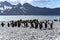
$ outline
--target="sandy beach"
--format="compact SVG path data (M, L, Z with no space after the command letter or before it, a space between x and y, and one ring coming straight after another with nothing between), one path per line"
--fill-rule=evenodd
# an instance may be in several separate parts
M5 25L3 28L0 24L0 40L60 40L60 22L58 21L54 21L53 29L51 30L48 29L44 30L42 29L41 31L38 27L38 29L31 28L27 27L29 28L24 28L21 26L20 28L16 27L10 27L12 26L8 27L7 28L7 24L6 26L7 22L3 22L6 24ZM48 26L49 26L49 25L48 24Z

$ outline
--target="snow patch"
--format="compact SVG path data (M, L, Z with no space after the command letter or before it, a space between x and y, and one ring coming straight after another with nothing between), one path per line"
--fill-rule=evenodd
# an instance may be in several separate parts
M7 9L12 9L12 7L8 6L4 6L5 11Z
M25 13L27 12L25 11L29 10L24 7L20 7L21 10Z
M0 5L1 7L1 3Z
M1 10L1 13L5 12Z
M20 9L25 10L29 10L24 7L20 7Z
M0 10L4 10L4 8L2 7L0 7Z

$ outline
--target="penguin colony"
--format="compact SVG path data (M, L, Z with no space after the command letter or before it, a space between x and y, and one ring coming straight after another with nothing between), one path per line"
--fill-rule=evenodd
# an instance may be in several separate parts
M43 29L43 26L44 28L44 30L49 29L53 29L53 23L54 25L53 21L49 22L50 20L39 21L36 19L32 20L23 20L11 21L7 23L7 26L10 27L22 27L27 28L27 27L31 28L35 28L35 29L39 28L40 30ZM1 22L1 26L4 27L5 23L3 22ZM48 24L50 27L48 29ZM23 26L20 25L24 24L23 25ZM55 20L54 19L54 21L55 21ZM30 25L29 26L29 24L30 24ZM44 26L43 25L44 23Z

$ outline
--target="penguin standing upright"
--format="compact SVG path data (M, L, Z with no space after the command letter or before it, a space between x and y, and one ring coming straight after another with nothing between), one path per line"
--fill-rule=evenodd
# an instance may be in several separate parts
M17 21L18 28L19 27L21 26L21 22L19 21Z
M34 26L33 22L30 22L31 26L30 28L34 28Z
M45 29L47 29L47 22L45 22Z
M26 21L25 26L28 27L28 23Z
M43 27L43 23L41 21L39 24L39 29L42 29Z
M51 29L53 29L53 21L50 25Z
M8 22L7 26L10 27L10 24Z
M17 22L14 22L16 28L17 25Z
M11 21L11 26L14 27L14 21Z
M1 24L3 28L5 24L2 22Z
M35 22L35 29L39 28L38 27L38 22Z

